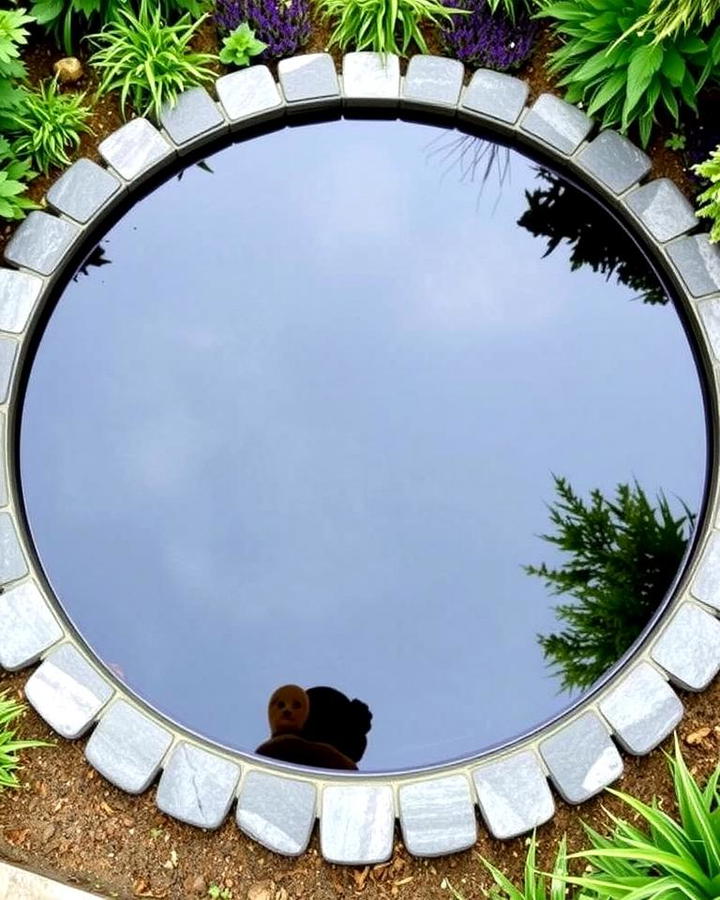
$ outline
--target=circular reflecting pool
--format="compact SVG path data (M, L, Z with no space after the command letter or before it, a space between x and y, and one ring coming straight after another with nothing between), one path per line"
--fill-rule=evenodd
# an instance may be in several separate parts
M21 425L21 476L27 516L45 572L65 610L94 650L137 694L178 722L233 747L308 764L386 770L438 763L507 740L566 709L626 651L666 595L678 571L702 498L706 448L702 395L692 355L676 310L626 233L588 197L517 152L442 128L400 122L350 120L288 128L224 148L147 195L113 227L65 290L47 324L30 373Z

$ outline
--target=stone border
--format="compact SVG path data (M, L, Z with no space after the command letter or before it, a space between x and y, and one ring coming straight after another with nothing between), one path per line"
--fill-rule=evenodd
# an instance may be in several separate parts
M143 118L130 121L99 144L105 167L80 159L64 172L46 194L50 211L33 211L15 232L4 254L9 267L0 268L0 513L0 666L12 671L42 661L27 682L27 699L58 733L72 740L92 730L85 752L89 762L113 784L139 794L159 778L156 803L165 813L202 828L218 828L234 805L239 829L272 851L291 856L303 853L319 817L321 853L330 862L359 865L381 863L391 856L397 817L409 852L426 858L471 848L477 837L476 805L490 833L500 839L519 835L550 819L555 809L551 786L569 803L581 803L615 780L624 767L617 745L630 754L646 754L677 726L684 709L671 684L695 691L705 689L720 668L720 533L716 447L720 361L720 252L699 232L692 207L669 179L647 180L650 158L614 131L600 131L584 112L547 93L527 107L528 85L509 75L479 69L464 87L464 66L452 59L415 55L401 78L398 58L366 52L345 55L341 79L329 54L310 54L280 61L277 83L267 67L258 65L223 76L215 83L216 100L203 87L190 90L160 116L160 130ZM75 633L42 575L21 510L15 442L19 381L34 325L54 286L79 246L111 209L172 160L228 133L301 112L341 111L342 107L398 109L397 114L442 116L527 146L584 184L629 225L679 297L706 373L713 438L708 507L694 553L667 606L634 652L589 698L539 731L479 757L406 773L379 775L309 771L228 750L185 731L143 703L118 682Z

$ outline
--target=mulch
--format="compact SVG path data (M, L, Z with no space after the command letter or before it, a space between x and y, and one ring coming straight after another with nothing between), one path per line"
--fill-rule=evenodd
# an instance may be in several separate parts
M208 833L181 824L161 814L154 805L154 788L137 798L126 795L104 781L83 759L84 741L62 742L24 753L23 789L0 793L0 857L111 897L183 900L208 896L210 886L226 889L233 900L334 900L338 897L448 899L450 883L469 900L478 900L493 883L478 860L478 853L491 860L513 879L521 879L527 839L499 842L489 837L483 827L475 850L436 860L417 860L405 853L399 834L391 862L384 865L360 868L332 866L320 858L316 835L307 854L297 860L277 857L243 836L231 819L216 832ZM688 711L678 732L691 770L703 779L720 760L720 681L702 694L683 696ZM550 868L558 840L566 833L570 852L585 847L581 821L607 831L606 809L621 813L622 803L607 793L577 809L558 801L557 816L539 830L539 867ZM626 771L616 786L649 802L654 796L666 811L673 811L671 783L663 753L658 750L646 758L626 758ZM92 134L84 136L79 154L97 159L96 145L124 121L116 97L109 95L93 102ZM671 176L691 198L695 190L680 154L663 146L667 134L660 133L652 146L653 176ZM520 75L530 81L532 96L556 88L545 64L554 39L545 31ZM52 75L52 62L63 55L46 41L35 41L25 56L32 83ZM22 736L54 740L46 724L30 709L20 726ZM20 698L27 673L1 673L0 688ZM324 50L328 36L327 24L318 22L307 50ZM31 196L39 202L57 172L40 178L31 185ZM214 31L206 25L198 41L203 50L217 46ZM78 88L93 96L97 83L91 72ZM14 228L8 225L0 235L0 250ZM431 39L431 52L441 50Z

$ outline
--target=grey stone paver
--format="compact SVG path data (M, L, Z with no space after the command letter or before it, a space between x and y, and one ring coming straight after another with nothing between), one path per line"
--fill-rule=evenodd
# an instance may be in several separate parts
M161 112L160 119L161 124L174 144L178 146L180 153L186 152L204 142L211 140L229 130L229 126L218 106L204 87L198 86L187 90L180 94L175 105L166 105Z
M102 708L114 694L110 683L100 676L73 645L65 643L53 650L26 683L25 690L27 699L40 716L58 733L68 739L76 739L86 732Z
M314 53L292 57L278 62L278 77L288 108L288 113L298 109L319 108L341 104L341 91L339 81L332 56L327 53Z
M539 749L553 782L564 799L569 803L578 804L598 793L617 778L623 771L622 760L603 723L595 712L589 710L540 743Z
M91 894L25 870L14 867L7 863L0 861L0 897L4 900L94 900L101 896L97 894Z
M693 595L699 600L720 611L720 533L714 531L711 535L701 557L691 588Z
M552 818L555 806L545 773L536 752L529 750L524 750L494 762L487 763L473 770L473 778L482 816L493 836L500 839L511 838L528 832Z
M216 829L221 825L231 806L240 775L240 766L214 753L183 741L175 746L163 771L158 787L156 801L161 811L189 824L208 829Z
M712 351L715 357L720 360L720 298L714 298L701 301L697 304L697 309L701 320L705 328Z
M651 160L646 154L625 137L612 130L607 130L602 132L595 138L580 152L577 162L580 167L601 181L616 194L620 194L641 180L651 170Z
M670 675L673 680L681 686L691 690L704 690L720 669L720 622L711 614L694 603L685 602L679 608L652 648L651 655L655 662Z
M464 68L462 62L444 57L429 55L415 55L410 59L402 86L401 104L409 108L431 108L436 112L445 110L448 114L455 115L463 84Z
M463 91L460 101L459 114L461 118L471 119L488 117L511 125L517 122L525 106L529 91L527 83L513 76L487 69L480 69L475 72L469 84Z
M343 58L343 89L345 102L349 106L395 106L399 104L400 90L400 70L398 57L391 54L383 54L366 51L347 53Z
M35 275L0 267L0 330L18 334L24 331L37 302L43 287L43 280Z
M0 404L5 403L8 396L10 381L12 374L17 353L18 345L17 341L5 336L0 336Z
M0 585L4 585L21 578L27 574L28 566L19 542L14 522L9 513L3 511L0 515Z
M474 845L477 838L477 827L474 804L467 776L457 774L420 782L401 785L398 792L399 814L404 844L412 855L432 857L465 850Z
M175 149L150 122L143 118L136 118L126 123L99 144L98 151L105 161L127 182L138 181L150 175L175 155Z
M560 152L569 155L575 152L592 128L593 120L576 107L551 94L540 95L527 113L521 124L522 129L536 136Z
M52 208L81 224L85 224L107 206L112 199L120 197L124 192L123 184L113 175L105 169L89 159L81 158L71 165L50 188L47 193L47 201Z
M648 753L670 734L682 718L683 708L681 701L661 674L648 663L642 662L630 672L624 676L613 690L599 703L601 712L609 723L618 741L630 754L641 755Z
M312 783L259 771L250 771L245 775L238 797L236 820L239 827L243 832L269 849L290 856L297 856L304 852L309 842L316 817L316 787Z
M86 745L85 754L91 765L113 784L131 794L138 794L147 789L158 773L164 757L172 742L172 735L167 729L160 726L147 715L123 700L118 700L106 710Z
M285 107L283 99L269 69L263 65L255 65L221 77L216 83L216 88L219 99L232 128L236 129L245 125L263 122L284 115Z
M6 472L6 456L5 449L6 427L6 418L4 414L0 413L0 507L5 507L8 503L8 494Z
M720 290L720 251L716 245L710 243L708 235L704 233L681 238L667 246L667 253L689 292L696 297L704 296Z
M390 786L381 784L345 785L327 785L322 792L320 823L320 843L323 856L330 862L351 865L368 865L387 861L392 854L394 827L393 793Z
M53 274L81 233L79 226L74 223L42 211L35 210L30 213L17 229L5 249L5 259L12 264L24 267L45 276Z
M624 198L625 203L656 241L663 242L673 239L698 226L698 221L692 205L673 182L667 178L660 178L638 187Z
M26 581L6 590L0 596L0 621L3 627L0 631L0 667L12 671L33 664L48 649L63 637L63 631L36 584L31 581Z

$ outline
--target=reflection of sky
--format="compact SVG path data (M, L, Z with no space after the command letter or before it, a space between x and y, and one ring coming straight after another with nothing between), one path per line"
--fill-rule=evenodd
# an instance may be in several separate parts
M511 736L561 709L567 703L546 668L535 635L553 628L552 602L541 581L522 574L521 564L558 558L536 535L549 529L545 502L552 499L551 472L566 475L581 492L637 477L646 490L681 496L697 509L705 460L700 391L674 310L629 302L631 293L588 271L570 272L564 247L543 260L544 244L513 224L525 208L524 189L538 187L533 168L518 155L499 198L494 184L477 203L477 188L450 175L426 151L439 129L389 122L352 121L290 129L230 147L209 159L214 175L194 167L144 200L111 231L104 245L112 263L69 286L46 332L33 370L23 421L22 468L29 515L43 561L60 598L96 650L151 702L200 732L250 750L267 736L265 708L270 693L282 683L329 684L368 702L375 716L363 769L393 768L439 761Z

